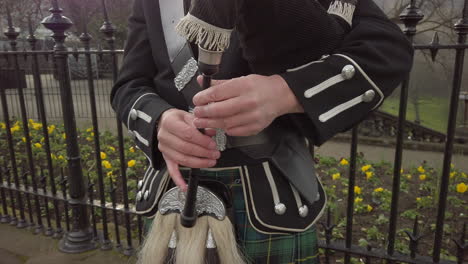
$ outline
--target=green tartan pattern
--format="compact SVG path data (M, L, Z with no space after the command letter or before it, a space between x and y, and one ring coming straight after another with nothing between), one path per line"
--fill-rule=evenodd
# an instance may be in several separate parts
M234 202L233 203L235 214L235 226L240 245L239 245L250 263L261 264L313 264L318 263L318 257L317 236L315 226L304 232L288 235L269 235L260 233L255 230L250 223L246 212L242 184L241 186L240 172L236 169L220 171L205 171L206 176L224 183L229 186L232 192Z

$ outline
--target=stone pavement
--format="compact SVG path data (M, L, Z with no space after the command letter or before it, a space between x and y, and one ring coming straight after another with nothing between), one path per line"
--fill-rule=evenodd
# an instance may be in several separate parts
M79 254L67 254L63 253L58 250L58 240L40 235L35 235L28 229L21 229L5 224L0 224L0 264L77 264L81 263L92 264L101 264L105 263L120 264L135 264L135 257L128 258L117 252L115 250L107 251L96 250Z

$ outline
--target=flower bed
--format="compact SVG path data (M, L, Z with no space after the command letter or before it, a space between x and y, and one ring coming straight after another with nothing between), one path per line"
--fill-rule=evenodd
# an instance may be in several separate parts
M353 236L355 244L374 247L385 248L387 236L392 195L391 190L393 174L393 165L385 162L371 163L360 153L357 163L357 175L356 179ZM419 250L420 254L431 254L437 211L440 171L428 164L424 163L417 167L403 169L401 178L396 248L399 252L409 253L409 239L406 232L411 232L415 219L418 219L419 229L423 237L420 242ZM334 239L343 239L345 234L349 163L348 159L316 156L316 165L318 173L328 195L328 206L332 213L333 221L337 226L333 232ZM467 172L460 171L452 164L446 215L443 248L452 250L443 250L444 258L454 259L456 253L454 244L451 239L456 238L464 222L468 221ZM122 184L120 174L120 163L117 137L109 132L104 132L99 136L101 148L99 155L102 160L103 181L106 185L105 194L107 203L111 201L109 183L112 182L117 191L116 202L122 204ZM93 128L78 129L78 138L84 175L91 183L98 184L98 177ZM136 149L129 138L124 139L124 151L126 159L130 204L134 202L137 180L142 177L147 163L145 156ZM66 135L62 124L50 124L47 129L51 144L51 158L54 165L56 183L60 182L60 169L66 166ZM33 120L28 120L35 166L46 168L46 159L45 142L42 125ZM26 167L25 139L21 122L12 120L11 130L15 147L16 158L20 167ZM7 150L6 127L4 123L0 123L0 149ZM3 151L0 157L4 162L9 159L7 151ZM100 210L95 212L99 216Z

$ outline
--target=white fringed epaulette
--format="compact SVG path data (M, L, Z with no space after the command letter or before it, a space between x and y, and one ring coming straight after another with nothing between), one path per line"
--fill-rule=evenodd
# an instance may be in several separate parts
M355 9L357 4L357 0L334 0L330 5L329 10L328 8L328 13L331 14L338 16L345 20L351 27L352 25L352 21Z
M208 50L217 51L225 51L229 46L232 29L226 29L215 26L208 23L188 13L176 26L176 30L179 34L187 39L187 40L196 44L202 44L202 47Z

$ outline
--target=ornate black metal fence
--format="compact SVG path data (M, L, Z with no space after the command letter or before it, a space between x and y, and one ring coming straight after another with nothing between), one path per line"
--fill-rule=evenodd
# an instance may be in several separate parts
M130 205L133 198L127 195L135 180L129 178L127 168L134 166L134 161L126 157L129 141L124 137L121 122L115 118L117 142L114 150L118 169L105 173L103 167L107 168L113 164L107 161L100 130L102 114L109 110L109 117L114 118L107 101L110 87L117 75L119 57L124 51L115 49L114 42L115 29L107 16L105 0L102 0L104 22L101 30L107 43L107 49L90 49L91 38L85 27L80 38L83 48L66 49L64 32L72 26L72 22L63 16L57 0L52 0L51 14L42 21L43 25L52 31L55 45L53 50L36 51L37 40L30 24L28 40L29 50L19 50L17 38L19 34L15 29L7 6L8 28L4 35L10 40L10 47L0 52L0 91L4 128L0 144L6 148L0 155L0 222L14 225L20 228L31 227L38 233L61 238L60 249L65 252L79 252L94 249L99 245L103 251L116 247L125 255L132 255L136 246L142 239L142 219L136 215ZM331 251L342 252L345 256L344 263L350 263L352 257L360 257L366 264L375 260L414 263L455 263L449 260L440 260L447 200L447 195L459 96L461 87L468 30L468 0L465 0L462 17L453 27L459 38L456 44L444 45L435 41L426 45L414 45L415 49L430 51L435 59L438 50L454 51L456 60L454 68L448 130L445 135L407 125L406 119L409 79L404 82L401 89L399 116L398 121L379 113L373 126L384 120L392 120L392 126L396 127L396 142L391 207L387 249L353 246L354 193L357 165L358 127L352 130L351 154L347 200L346 233L344 241L331 240L334 226L329 212L323 225L325 239L319 243L325 252L325 262L330 262ZM421 256L416 253L421 236L416 218L412 232L408 232L410 254L406 255L396 252L395 248L400 192L403 143L408 136L408 130L423 140L445 142L445 149L439 194L437 218L434 235L432 256ZM404 32L412 42L416 32L416 27L423 17L412 0L400 18L405 25ZM51 143L51 132L56 128L51 121L63 116L62 150L66 145L66 160ZM453 244L459 263L464 262L468 245L465 241L466 223ZM83 113L83 117L91 117L92 126L86 139L77 134L77 119ZM93 143L91 164L83 164L83 140ZM21 130L23 144L14 139L14 132ZM82 103L78 96L86 96L86 103ZM39 142L33 140L37 133L41 135ZM73 63L81 65L82 70L76 70ZM44 97L45 91L56 97ZM37 124L29 118L41 120ZM51 99L61 103L50 104ZM32 134L31 129L39 131Z

